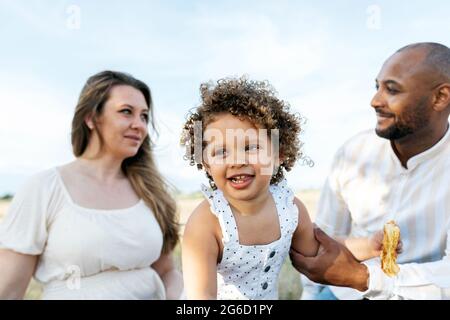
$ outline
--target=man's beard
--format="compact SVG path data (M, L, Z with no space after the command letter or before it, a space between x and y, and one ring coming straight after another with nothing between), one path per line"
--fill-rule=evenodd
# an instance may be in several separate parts
M382 130L381 130L377 128L375 130L376 134L380 137L391 140L397 140L402 138L414 132L414 128L410 125L407 125L403 123L396 123L386 129Z
M375 131L378 136L386 139L393 140L397 140L405 137L416 132L421 129L425 127L429 124L431 111L426 103L427 98L425 96L416 106L409 111L398 117L394 124L383 130L376 128Z

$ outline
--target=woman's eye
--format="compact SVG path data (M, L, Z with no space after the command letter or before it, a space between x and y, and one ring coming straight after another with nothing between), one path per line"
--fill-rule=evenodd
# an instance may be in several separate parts
M124 109L119 112L126 114L131 114L131 110L129 109Z
M148 122L149 119L148 114L142 114L142 119L146 122Z

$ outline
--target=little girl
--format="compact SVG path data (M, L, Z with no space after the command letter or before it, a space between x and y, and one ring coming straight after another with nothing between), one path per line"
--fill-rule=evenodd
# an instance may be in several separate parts
M305 256L316 256L319 246L313 234L313 227L306 208L288 186L283 171L289 171L302 155L298 136L301 130L299 116L290 113L289 105L276 97L274 91L267 82L250 81L245 78L219 80L216 85L201 84L202 103L189 117L185 125L181 144L186 147L186 158L200 169L205 169L211 188L201 187L206 198L192 213L185 227L182 245L182 262L186 296L190 299L278 299L278 276L291 246ZM379 253L380 242L379 235L371 241L354 240L358 242L347 247L358 251L355 256L373 257Z

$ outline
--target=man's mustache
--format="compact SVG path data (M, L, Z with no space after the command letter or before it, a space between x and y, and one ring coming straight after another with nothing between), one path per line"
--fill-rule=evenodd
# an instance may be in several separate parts
M381 111L379 110L375 110L376 114L383 117L394 117L395 115L396 114Z

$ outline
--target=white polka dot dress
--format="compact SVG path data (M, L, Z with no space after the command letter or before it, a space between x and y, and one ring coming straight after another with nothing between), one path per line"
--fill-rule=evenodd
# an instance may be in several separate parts
M217 299L278 299L278 277L282 266L289 252L292 236L297 226L298 220L298 209L294 202L294 194L287 184L285 179L276 185L271 185L269 189L274 199L276 205L281 231L280 239L265 245L240 245L235 219L227 200L219 189L213 191L202 184L202 191L209 201L212 213L218 217L223 237L222 241L224 246L222 260L217 266L218 290Z

